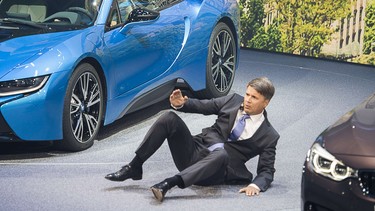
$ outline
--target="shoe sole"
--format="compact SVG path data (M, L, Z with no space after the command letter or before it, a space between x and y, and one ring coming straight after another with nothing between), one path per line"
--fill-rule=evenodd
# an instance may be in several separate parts
M135 180L141 180L142 178L142 176L138 176L140 177L133 177L130 179Z
M160 202L162 202L164 198L162 192L161 193L160 189L154 188L152 187L151 189L153 193L155 198Z
M140 177L135 177L131 178L119 179L106 177L104 178L111 181L119 182L122 182L128 179L137 180L142 180L142 176Z

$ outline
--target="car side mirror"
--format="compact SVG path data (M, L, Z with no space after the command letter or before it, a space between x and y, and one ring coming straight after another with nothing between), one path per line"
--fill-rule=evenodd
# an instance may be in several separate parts
M126 23L138 22L143 21L147 21L154 20L158 18L160 14L158 11L151 10L143 8L136 8L132 10L129 15Z

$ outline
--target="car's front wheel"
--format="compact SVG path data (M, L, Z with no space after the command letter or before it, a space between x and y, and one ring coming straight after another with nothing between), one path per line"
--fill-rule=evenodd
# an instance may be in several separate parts
M103 94L103 90L99 75L98 74L93 66L87 63L83 63L76 68L69 81L64 101L63 120L63 141L60 143L63 149L71 151L78 151L86 149L92 146L95 138L100 128L103 117L104 103Z
M206 65L206 89L198 93L198 97L203 98L210 98L223 96L227 95L230 90L232 86L235 74L236 64L237 59L236 42L234 38L233 34L228 26L224 23L220 22L216 26L213 31L210 38L209 44L208 55Z

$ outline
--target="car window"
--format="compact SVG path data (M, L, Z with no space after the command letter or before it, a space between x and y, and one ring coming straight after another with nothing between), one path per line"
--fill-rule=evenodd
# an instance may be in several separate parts
M169 7L173 5L182 1L183 0L137 0L133 2L137 5L141 5L146 8L152 10L160 11Z
M26 24L33 25L38 24L49 25L50 27L57 26L66 26L70 27L73 25L79 27L85 27L93 24L96 18L102 0L63 0L65 1L47 0L0 0L0 19L6 18L15 20L14 22Z
M134 3L130 0L120 0L118 1L119 5L119 8L121 17L121 21L123 22L127 22L126 21L130 13L135 7Z
M120 24L121 24L121 20L116 1L115 0L112 4L110 12L106 25L108 28L112 28Z
M106 27L107 25L107 30L110 30L118 27L122 25L127 22L129 15L132 11L133 9L138 8L145 8L149 10L153 10L158 11L165 9L173 5L182 1L183 0L115 0L117 1L113 1L111 8L110 13L107 20Z
M121 25L126 22L127 18L132 10L133 9L133 5L131 1L129 0L120 0L116 1L113 1L109 15L107 21L106 25L109 30Z

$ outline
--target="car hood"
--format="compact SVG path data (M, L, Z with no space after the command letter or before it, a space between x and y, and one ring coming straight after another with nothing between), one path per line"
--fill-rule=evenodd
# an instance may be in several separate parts
M1 62L0 71L0 79L2 78L11 71L18 66L31 62L36 58L39 57L54 47L61 43L62 43L79 32L79 31L60 32L58 33L42 34L20 37L4 41L0 43L0 64Z
M324 139L324 147L332 154L337 157L341 157L344 159L349 156L356 157L371 157L375 158L375 94L373 94L362 103L339 119L335 124L330 127L322 134Z

